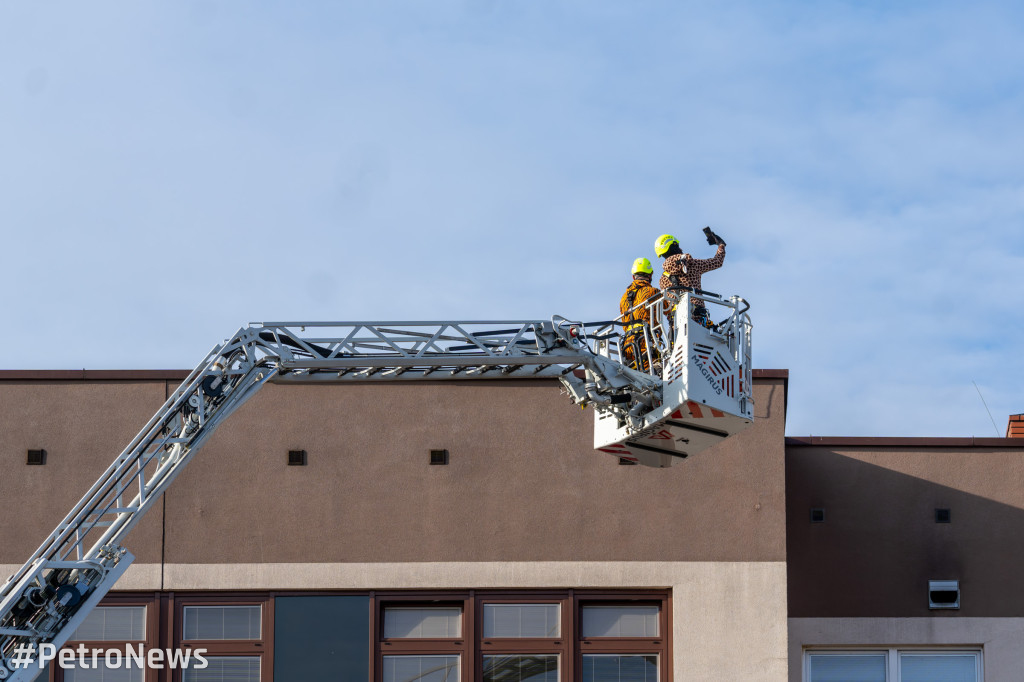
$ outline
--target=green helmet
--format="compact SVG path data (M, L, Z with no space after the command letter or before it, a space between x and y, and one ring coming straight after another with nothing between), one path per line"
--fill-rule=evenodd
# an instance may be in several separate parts
M640 257L633 261L631 273L634 275L639 274L643 274L652 275L653 271L653 268L650 262L647 258Z
M664 256L673 244L678 245L678 240L673 235L667 234L663 234L655 241L655 251L657 256L664 257Z

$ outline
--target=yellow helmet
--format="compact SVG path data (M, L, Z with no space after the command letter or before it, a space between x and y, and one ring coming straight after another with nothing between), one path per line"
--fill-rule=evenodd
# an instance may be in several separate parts
M673 244L678 244L678 240L672 235L668 234L664 234L657 238L655 245L656 256L663 257L665 254Z
M633 275L640 274L644 274L651 275L653 272L653 268L650 262L647 258L640 257L634 260L631 272Z

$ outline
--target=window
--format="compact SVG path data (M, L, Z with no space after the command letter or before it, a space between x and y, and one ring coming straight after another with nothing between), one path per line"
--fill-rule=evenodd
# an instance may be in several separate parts
M387 607L384 616L384 638L456 638L461 636L461 607Z
M261 632L261 605L226 606L185 606L184 611L183 640L259 640Z
M105 662L100 667L86 669L64 668L63 673L65 682L143 682L145 675L144 669L135 667L130 663L116 667L107 667Z
M157 608L151 610L149 602L135 598L120 596L107 599L102 605L90 612L68 640L66 648L75 649L84 644L86 651L99 650L104 652L97 656L94 668L90 655L89 667L61 667L51 663L55 681L60 682L144 682L148 676L144 668L134 666L130 657L126 656L126 647L131 646L136 653L141 648L156 647L155 628ZM105 655L108 650L116 653L111 655L109 662ZM42 676L38 680L47 680L50 676Z
M595 606L583 606L581 613L581 633L583 637L657 637L659 633L658 622L658 606Z
M502 654L500 655L484 655L482 668L483 682L558 682L559 678L558 654Z
M194 658L180 674L180 682L259 682L262 678L271 676L270 669L264 670L264 651L272 650L272 628L267 628L269 606L266 598L253 595L183 597L177 604L178 617L174 647L185 651L205 649L203 656L209 663L205 668L198 668Z
M111 595L81 623L67 646L124 650L126 645L191 653L190 666L172 671L127 668L123 658L117 667L61 670L56 666L42 673L40 682L261 682L272 679L303 680L331 679L339 669L368 682L668 682L671 644L661 635L671 630L668 590L624 590L608 592L593 590L532 590L476 590L460 592L397 591L364 593L163 593ZM927 675L935 664L930 651L901 662L908 676L916 669ZM206 668L196 668L195 649L205 649Z
M460 657L456 655L401 655L397 656L384 656L382 670L384 682L457 682L460 678Z
M661 604L642 603L584 602L580 609L581 667L583 682L657 682L660 678L660 657L664 650L664 643L659 634L667 628L661 623L664 614Z
M217 657L207 656L208 667L200 669L190 666L182 671L182 682L260 682L260 658L252 656Z
M886 682L886 655L882 653L851 653L847 654L809 654L809 682Z
M72 641L87 641L91 642L110 641L145 641L145 632L146 606L106 606L95 608L71 636Z
M626 590L615 592L564 590L477 590L463 593L397 592L377 593L371 597L375 656L370 680L383 682L667 682L669 643L661 635L669 630L669 593L664 590Z
M517 599L480 599L481 644L481 666L483 682L560 682L563 669L562 663L570 654L569 643L561 638L563 613L572 613L571 603L566 599L547 602L526 597Z
M560 604L516 604L483 604L483 638L540 638L560 636Z
M980 678L980 652L935 652L929 653L899 652L899 682L978 682Z
M367 655L374 640L371 629L370 596L365 594L334 594L316 595L279 595L273 599L273 658L274 680L280 682L330 681L339 679L338 671L344 671L342 678L364 682L375 679L371 674L372 663Z
M460 682L467 642L463 638L463 601L445 600L450 603L424 602L412 602L385 604L382 610L380 665L382 682Z
M805 657L805 682L979 682L983 680L981 650L913 650L884 649L880 650L808 651Z
M645 654L641 655L627 654L584 654L582 658L582 676L583 682L658 682L658 655Z

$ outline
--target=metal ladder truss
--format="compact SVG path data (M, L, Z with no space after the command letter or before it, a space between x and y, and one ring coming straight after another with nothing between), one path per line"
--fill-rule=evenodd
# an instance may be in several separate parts
M550 321L382 322L288 322L252 323L242 328L226 342L213 348L19 570L0 587L0 681L29 682L39 672L36 665L16 667L14 658L23 664L37 656L25 657L23 648L47 643L62 646L135 558L121 546L125 536L166 490L217 426L267 382L426 380L517 377L558 377L574 396L589 397L598 408L626 413L637 400L657 401L661 380L595 352L584 325L555 315Z

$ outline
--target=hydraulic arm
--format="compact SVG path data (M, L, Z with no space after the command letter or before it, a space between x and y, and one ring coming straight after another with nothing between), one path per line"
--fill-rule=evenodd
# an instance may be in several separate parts
M752 422L749 321L743 300L685 290L646 301L645 362L627 366L621 355L621 320L587 325L556 316L549 320L470 322L358 322L252 323L210 351L20 569L0 587L0 680L27 682L39 674L36 665L26 666L25 648L48 644L61 647L135 559L122 545L125 536L161 496L219 424L267 382L333 382L534 377L559 378L574 403L596 407L595 449L649 466L666 467L737 432ZM721 307L728 316L719 323L690 313L698 307Z
M123 539L174 480L219 424L269 380L292 382L466 379L504 377L561 377L582 369L591 379L591 393L624 394L622 405L628 406L634 392L650 403L660 389L660 380L594 352L588 344L584 325L556 317L550 321L342 323L250 323L208 354L14 576L0 588L0 680L32 680L38 672L37 666L15 667L15 656L24 665L26 658L17 648L48 643L60 648L135 558L122 545Z

